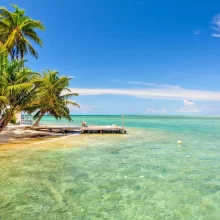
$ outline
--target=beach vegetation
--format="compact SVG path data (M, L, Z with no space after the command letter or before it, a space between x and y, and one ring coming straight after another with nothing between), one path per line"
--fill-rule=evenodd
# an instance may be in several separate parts
M16 125L17 121L17 118L14 116L12 116L12 118L10 122L12 124Z
M48 114L52 115L57 119L65 118L71 121L70 112L70 106L79 107L78 104L70 100L71 97L79 95L73 92L68 88L71 78L64 76L59 76L59 72L48 69L41 74L32 70L26 66L27 62L24 57L27 55L31 55L38 59L38 53L33 47L31 43L34 43L40 46L43 46L43 42L38 35L38 30L45 30L43 23L26 15L25 10L21 9L15 5L11 5L13 9L12 12L5 8L0 6L0 132L7 126L9 122L16 122L14 117L15 113L23 111L34 114L34 118L36 121L34 125L38 125L43 115Z
M65 76L58 77L59 72L48 69L45 71L43 71L42 77L36 80L35 83L38 87L36 92L36 96L30 106L28 106L25 110L30 114L35 112L34 119L37 119L34 126L38 126L41 119L46 113L53 116L57 119L65 118L71 121L69 106L80 107L77 103L70 100L69 99L74 96L78 96L78 93L72 93L68 86L71 79Z
M1 59L2 65L1 63L0 76L0 80L2 85L0 89L2 100L0 100L0 105L1 109L4 113L2 119L1 117L0 132L12 119L14 114L23 110L32 100L35 95L36 91L37 85L34 84L34 80L38 78L39 74L34 72L28 68L24 66L25 62L24 60L9 60L7 56L3 59Z
M0 7L0 40L3 44L2 48L7 50L10 55L12 60L21 58L22 60L26 54L29 54L37 58L38 58L38 53L34 48L31 43L32 42L42 47L43 43L38 35L37 30L45 30L44 26L41 21L35 20L31 18L25 14L25 10L19 8L15 5L11 5L14 10L15 11L11 12L4 7Z

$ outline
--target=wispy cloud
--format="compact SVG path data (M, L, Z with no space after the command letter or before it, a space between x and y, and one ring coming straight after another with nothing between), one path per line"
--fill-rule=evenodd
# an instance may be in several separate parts
M211 23L212 23L212 29L216 31L218 33L212 33L211 36L216 37L220 37L220 14L218 14L214 16Z
M139 81L126 81L125 83L138 85L149 86L155 87L159 84L153 83L151 83Z
M200 35L201 33L201 31L199 30L195 30L194 33L194 35Z
M220 92L210 91L199 90L195 90L180 88L160 88L138 89L126 89L104 88L102 89L98 88L73 88L72 91L75 92L79 93L79 95L83 96L87 96L91 95L95 96L100 95L112 95L129 96L146 99L154 99L173 100L201 100L216 101L220 101Z
M220 34L211 34L211 36L218 38L220 38Z
M139 81L129 81L126 83L133 84L147 86L157 88L180 88L180 86L176 85L162 84L150 83Z
M153 83L149 82L139 81L125 81L113 79L114 80L108 80L111 82L117 83L130 84L144 86L156 88L179 88L181 87L177 85L161 84Z
M167 113L167 110L166 109L162 109L160 110L152 108L147 108L149 109L146 109L145 113L148 114L163 114Z
M183 100L183 102L184 106L178 110L177 111L177 112L184 113L199 113L200 111L199 107L197 106L196 105L194 102L191 102L187 100Z

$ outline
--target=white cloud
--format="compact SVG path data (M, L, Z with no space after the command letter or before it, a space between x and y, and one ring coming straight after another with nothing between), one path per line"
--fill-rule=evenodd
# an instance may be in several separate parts
M216 101L220 101L220 92L209 91L199 90L193 90L181 88L160 88L138 89L121 89L107 88L103 89L97 88L71 88L72 92L77 92L81 96L86 96L93 95L91 96L104 95L113 95L130 96L138 98L149 99L153 99L174 100L199 100Z
M151 83L139 81L128 81L124 83L133 84L140 85L153 86L154 87L158 85L155 83Z
M114 79L112 80L108 80L111 82L117 83L132 84L136 85L145 86L157 88L179 88L181 87L177 85L161 84L153 83L141 81L125 81Z
M212 25L212 29L216 31L217 32L219 33L212 33L211 36L216 37L220 37L220 14L218 14L214 16L212 22L211 22L213 26Z
M194 33L194 35L200 35L201 33L201 31L199 30L195 30Z
M140 81L129 81L126 83L131 84L141 85L145 86L144 85L152 87L161 88L180 88L180 86L174 85L163 84L151 83Z
M194 102L191 102L187 100L183 100L183 102L184 106L178 110L177 111L177 112L184 113L199 113L200 111L200 110L196 105Z
M152 108L147 108L149 109L146 109L145 113L150 114L163 114L167 113L167 110L165 109L160 110Z
M220 34L211 34L211 36L218 38L220 37Z
M187 100L183 100L184 104L184 106L194 106L196 104Z

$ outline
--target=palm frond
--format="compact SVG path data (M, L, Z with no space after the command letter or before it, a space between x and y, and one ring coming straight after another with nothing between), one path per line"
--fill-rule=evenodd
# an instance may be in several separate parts
M25 31L25 36L29 38L29 39L34 41L36 43L42 47L43 45L43 41L38 37L36 33L33 33L33 31L31 32L32 31L27 31L26 33Z
M6 103L8 101L7 97L3 96L0 96L0 103Z
M36 58L39 56L37 52L28 40L32 41L37 44L41 46L43 45L43 42L35 31L36 30L45 30L44 25L40 21L31 19L31 18L25 15L25 10L21 9L16 5L11 5L15 11L11 12L4 7L0 7L0 39L3 44L3 48L7 50L13 60L15 59L22 58L28 53Z
M69 105L68 106L80 107L79 108L81 107L75 102L67 100L63 100L63 102L65 105L65 106Z
M33 84L32 82L26 82L28 83L24 83L8 86L7 88L9 91L14 90L18 90L16 91L23 90L29 88L30 88L34 85Z
M39 21L34 20L30 19L28 19L24 21L20 26L21 29L26 29L24 28L33 29L45 30L45 28L43 24Z
M37 88L36 91L36 95L35 97L27 108L30 112L34 112L38 111L45 112L45 108L49 114L54 116L57 120L61 119L63 117L71 121L69 106L80 107L78 104L72 101L66 100L69 98L73 96L77 96L79 94L75 93L71 93L71 90L67 87L69 84L69 78L64 76L60 77L58 75L58 71L48 69L45 71L43 71L43 75L42 78L37 79L33 81ZM68 93L65 92L68 91Z
M40 109L39 111L37 111L35 115L34 114L33 118L35 121L38 117L39 119L39 117L41 113Z
M38 54L31 45L27 39L23 39L23 41L25 41L27 45L28 51L30 54L31 55L35 57L36 58L38 58Z
M78 96L78 93L69 93L67 94L62 95L59 97L66 99L66 98L70 98L74 96Z
M0 7L0 14L1 18L0 16L1 19L7 17L7 18L11 23L14 22L14 19L11 12L6 9L5 7L1 6Z
M3 20L0 20L0 30L4 30L4 32L6 28L9 29L10 25L9 23ZM2 31L1 32L2 34Z

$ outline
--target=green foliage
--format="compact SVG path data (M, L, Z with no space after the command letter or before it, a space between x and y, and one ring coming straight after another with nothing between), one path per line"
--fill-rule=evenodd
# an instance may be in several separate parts
M12 106L18 110L22 109L31 98L32 97L30 97L33 92L32 92L35 87L34 85L34 81L38 76L39 75L35 73L26 67L24 67L24 65L25 61L21 60L15 60L13 61L7 62L3 69L0 73L0 77L2 82L4 85L1 89L1 95L4 97L2 101L6 100L5 101L5 104Z
M25 55L29 53L31 55L38 58L38 54L33 47L30 42L31 40L40 46L44 45L42 41L37 34L36 30L44 30L44 25L40 21L34 20L25 14L24 10L19 8L15 5L11 5L15 11L11 12L4 7L0 7L0 41L3 44L2 49L4 49L10 54L12 59L24 58Z
M0 53L0 92L0 110L1 108L0 114L4 113L3 120L4 123L1 124L0 128L6 126L11 119L15 112L21 111L31 102L35 95L37 86L34 84L34 80L36 80L40 75L32 71L28 68L24 66L25 62L24 60L14 60L10 61L6 55Z
M16 125L17 121L17 118L14 116L13 116L10 122L11 123L15 125Z
M29 113L35 113L34 118L37 119L37 124L45 113L52 115L57 119L66 118L71 121L69 106L74 106L79 107L78 103L68 100L73 96L77 96L78 94L72 92L68 89L70 78L64 76L59 78L57 71L52 71L49 69L41 74L36 73L25 66L26 62L23 57L28 53L37 58L38 54L31 45L30 41L34 42L40 46L43 44L36 31L39 30L44 30L44 26L40 21L34 20L25 15L25 11L19 8L15 5L11 5L15 11L11 12L5 8L0 6L0 114L2 118L0 118L0 132L9 122L16 123L15 112L26 111Z
M70 116L69 106L74 106L78 107L80 106L76 103L69 100L68 99L73 96L78 96L78 94L76 93L71 93L71 92L68 88L69 82L71 78L65 77L66 76L60 77L57 75L60 74L56 71L53 71L49 69L46 70L48 71L43 71L43 75L42 78L35 79L35 83L37 86L36 96L31 105L26 108L27 112L31 113L35 112L34 119L40 119L46 113L53 115L56 119L60 119L63 117L69 120L70 121L72 120ZM40 120L37 120L36 124L34 125L38 125L39 121Z

